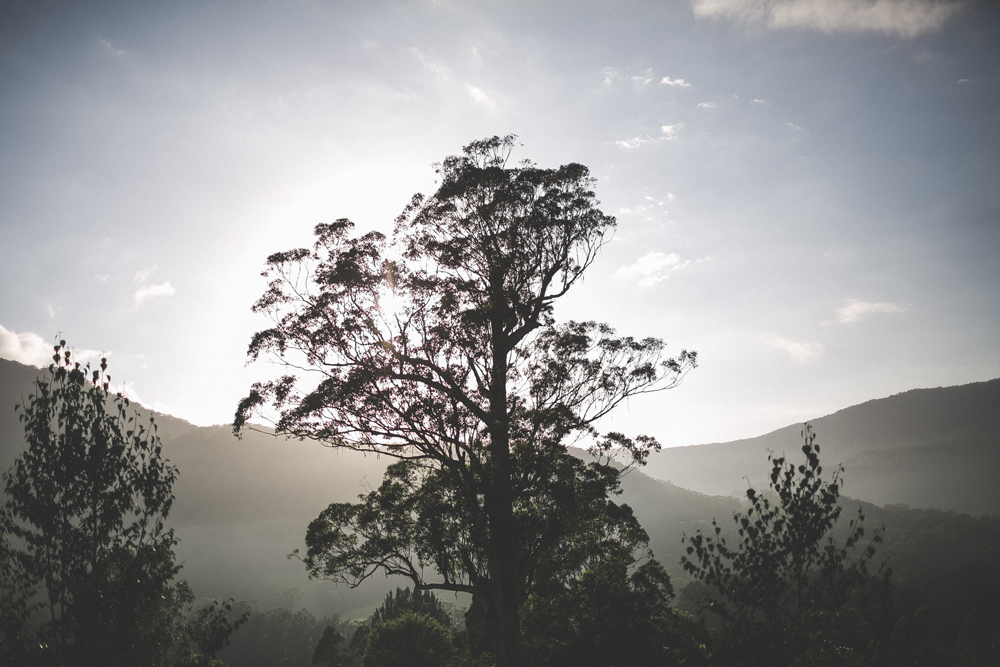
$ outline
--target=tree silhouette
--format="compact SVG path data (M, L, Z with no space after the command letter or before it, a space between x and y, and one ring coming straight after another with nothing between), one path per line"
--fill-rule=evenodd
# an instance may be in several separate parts
M882 540L883 525L866 537L862 509L847 523L845 539L841 545L832 533L843 511L839 503L843 469L839 466L828 481L824 480L814 433L807 423L802 433L806 463L796 466L782 457L768 456L772 466L768 495L749 488L746 493L750 505L746 511L733 513L737 539L728 541L714 519L712 531L682 538L689 544L681 561L685 570L709 589L705 601L707 609L720 618L725 642L719 647L732 665L834 664L823 661L853 657L852 650L865 646L867 629L857 613L872 593L886 591L891 570L882 569L882 586L869 576L868 566Z
M28 448L4 474L6 501L0 509L0 541L4 542L1 567L21 578L19 588L4 593L15 605L4 610L22 617L40 609L43 621L29 651L19 654L28 635L24 631L8 634L5 649L16 662L37 660L69 665L158 665L171 646L175 592L170 583L180 568L173 559L174 533L163 525L172 503L176 468L164 460L154 424L142 425L128 409L128 399L110 392L105 359L98 371L74 362L63 341L59 342L46 378L36 380L34 393L18 408ZM41 603L30 597L36 591L43 593Z
M318 440L329 445L397 457L381 485L354 504L333 504L308 528L306 563L312 574L356 585L379 570L409 577L417 588L470 592L484 605L500 667L522 664L518 613L544 567L582 524L606 512L624 470L644 463L649 451L660 447L652 437L597 433L592 424L630 396L674 386L695 362L694 352L665 359L661 339L618 337L609 326L592 322L555 323L552 304L582 278L616 221L599 210L588 169L578 163L544 170L527 161L509 166L515 136L475 141L436 167L442 184L430 198L416 195L398 218L391 242L375 231L354 238L349 220L317 225L314 248L275 253L267 259L268 289L253 309L272 318L273 326L252 337L249 357L270 356L293 372L277 380L255 384L238 408L233 428L238 433L253 418L270 419L279 433ZM587 437L596 460L587 464L567 454L566 443ZM625 455L624 468L609 465L611 456Z

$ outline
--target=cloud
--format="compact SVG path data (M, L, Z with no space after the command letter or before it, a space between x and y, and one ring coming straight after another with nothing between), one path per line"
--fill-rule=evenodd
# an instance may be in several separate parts
M95 280L98 282L102 283L106 283L110 279L110 275L108 274L104 274L102 275L95 275Z
M643 144L651 142L652 138L647 135L642 135L629 139L615 141L615 144L630 149L635 148Z
M640 75L634 75L630 77L631 81L636 85L640 87L644 87L651 83L655 79L652 73L652 69L649 69Z
M691 87L691 84L687 82L682 78L677 79L673 79L668 76L664 76L660 82L661 85L665 85L675 87Z
M100 39L99 42L100 46L109 54L115 57L123 57L127 52L113 45L111 41L107 39Z
M716 105L712 102L703 102L696 105L700 108L703 108L708 109L715 108Z
M136 290L134 297L137 306L148 298L158 296L172 296L176 291L168 281L158 285L145 285Z
M479 88L467 84L466 87L470 95L475 103L491 107L495 106L495 102L486 92Z
M622 78L620 73L614 70L606 68L603 71L605 77L602 82L602 87L608 88L614 85L614 83Z
M802 126L797 125L791 122L787 122L786 125L791 129L794 131L800 131L803 129Z
M837 310L837 323L842 325L858 323L864 320L867 315L875 313L900 313L906 311L907 308L888 302L870 302L857 299L851 299Z
M638 285L642 287L649 287L667 278L667 271L685 266L687 262L681 264L679 255L675 253L666 254L661 252L651 252L641 257L632 264L619 268L614 275L618 277L631 278L640 278Z
M641 90L646 88L657 79L656 78L651 68L637 74L629 75L624 75L619 71L609 68L604 68L601 72L605 75L602 84L602 88L612 88L616 84L622 82L630 82L636 90Z
M0 358L6 359L42 368L52 362L53 350L53 345L47 342L40 336L32 332L17 334L0 325Z
M764 104L763 100L759 98L754 98L751 100L751 104Z
M426 56L421 50L416 47L411 47L410 50L425 69L438 81L446 81L450 79L450 74L449 70L443 63L436 59Z
M908 38L938 30L967 3L959 0L694 0L694 13L697 18L725 18L751 24L763 25L768 28L805 28L828 32L878 33Z
M648 143L656 141L669 141L675 139L677 131L685 124L683 122L671 125L665 125L661 126L662 135L654 139L648 135L640 135L630 139L618 140L614 143L627 149L633 149Z
M136 273L133 280L136 282L142 283L146 281L152 273L156 267L155 266L140 270Z
M42 368L47 366L53 362L54 344L47 341L37 334L32 332L26 332L17 334L0 325L0 358L6 359ZM109 355L95 350L70 348L73 360L82 363L87 361Z
M685 124L682 123L678 123L673 125L664 125L661 127L661 131L663 134L665 139L669 140L673 140L676 136L677 131Z
M788 340L780 337L774 337L764 341L769 345L779 349L788 354L792 361L799 364L803 364L813 362L819 359L825 352L825 346L817 342L801 342Z

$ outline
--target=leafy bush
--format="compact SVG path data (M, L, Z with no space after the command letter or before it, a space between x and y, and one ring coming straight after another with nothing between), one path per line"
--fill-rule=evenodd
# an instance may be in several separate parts
M362 667L450 667L455 662L455 651L450 631L443 625L428 615L414 612L407 612L394 619L373 624L362 661Z

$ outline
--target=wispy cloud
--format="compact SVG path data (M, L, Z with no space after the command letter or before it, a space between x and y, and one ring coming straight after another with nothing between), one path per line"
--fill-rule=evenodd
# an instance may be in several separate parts
M809 28L827 33L840 32L871 32L910 38L939 29L967 3L960 0L694 0L694 14L700 18L726 18L746 23L762 25L768 28Z
M99 44L105 52L115 57L123 57L127 52L117 47L108 39L99 39Z
M439 60L429 57L416 47L411 47L410 51L417 59L421 64L433 77L439 81L447 81L450 77L449 69Z
M490 107L495 106L495 101L483 90L477 87L466 84L466 87L470 95L475 103Z
M906 311L908 308L889 302L871 302L858 299L851 299L837 310L837 323L843 325L858 323L864 320L868 315L878 313L900 313Z
M602 84L602 88L609 89L614 87L619 83L630 83L635 89L640 90L645 89L656 80L656 76L651 68L639 73L629 75L610 68L606 68L602 70L604 77Z
M630 79L636 86L643 87L648 86L654 79L654 78L651 68L640 74L631 76Z
M779 349L786 353L794 363L804 364L816 361L825 353L825 346L817 342L804 342L794 341L779 337L774 337L765 340L766 344Z
M653 141L653 139L647 135L641 135L631 139L619 140L615 142L615 144L623 147L629 149L635 148L643 144Z
M700 108L703 108L708 109L715 108L716 105L712 102L703 102L696 105Z
M136 290L134 296L137 306L147 299L152 297L163 296L172 296L176 291L168 281L158 285L145 285Z
M136 272L133 280L136 282L142 283L146 281L157 267L153 266Z
M649 287L667 278L668 271L686 266L687 262L681 263L680 255L673 253L651 252L641 257L632 264L618 268L614 276L631 279L639 278L638 285L642 287Z
M675 87L691 87L691 83L687 82L682 78L674 79L668 76L666 76L661 79L660 84Z
M663 138L669 140L673 140L676 136L677 132L683 127L684 123L679 123L671 125L664 125L661 127L661 131L663 134Z
M677 123L672 125L665 125L661 126L661 135L655 138L648 135L640 135L629 139L617 140L615 144L627 149L633 149L652 142L665 141L670 141L676 138L677 133L684 125L684 123Z

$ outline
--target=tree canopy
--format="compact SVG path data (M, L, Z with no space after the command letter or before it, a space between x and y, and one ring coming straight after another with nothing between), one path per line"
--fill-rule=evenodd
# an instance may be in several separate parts
M355 585L378 571L408 576L417 588L471 592L485 607L500 667L521 664L519 608L578 528L608 512L622 472L641 463L658 444L652 437L598 432L593 424L630 396L673 387L696 362L693 351L667 358L661 339L618 336L611 327L593 322L555 323L553 303L580 281L616 223L599 209L588 169L578 163L545 170L528 161L509 164L515 136L475 141L437 166L441 186L431 197L415 196L397 220L391 240L376 231L352 237L353 224L346 219L316 226L314 247L276 253L267 259L268 288L253 310L268 315L274 325L251 338L249 358L272 357L293 371L277 380L255 384L237 409L233 428L238 432L254 419L271 419L278 432L401 459L388 470L383 484L353 504L332 504L308 529L306 563L311 573ZM596 459L586 463L567 454L566 445L585 437ZM623 517L622 530L634 530L634 518ZM614 455L624 455L624 467L609 464Z

